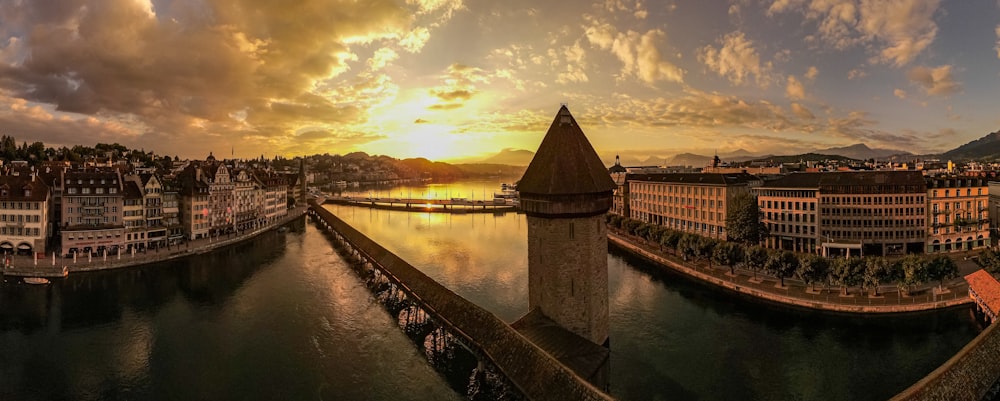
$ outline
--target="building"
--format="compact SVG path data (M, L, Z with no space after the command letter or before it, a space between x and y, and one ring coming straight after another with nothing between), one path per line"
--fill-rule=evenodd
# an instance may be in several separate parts
M180 203L179 212L182 229L186 238L191 239L199 239L206 238L210 235L211 224L209 219L210 209L210 184L201 167L197 165L191 164L178 175Z
M124 253L131 253L144 250L146 240L145 236L146 232L145 226L146 222L144 209L143 194L138 182L127 180L123 185L123 222L125 229Z
M608 171L616 185L613 195L613 204L610 213L616 214L622 216L628 216L628 200L627 187L625 184L625 180L627 173L627 169L620 164L620 157L616 155L615 163Z
M219 161L202 166L203 174L208 179L209 191L209 201L208 218L210 226L210 234L214 236L234 231L234 185L227 166Z
M163 200L162 198L163 188L159 178L155 174L142 173L135 175L129 176L127 180L136 182L142 192L144 217L145 221L145 249L155 249L167 246L167 227L164 223L163 218Z
M971 177L937 177L926 179L928 205L928 228L925 249L927 253L935 253L978 249L988 246L990 234L989 185L985 178Z
M63 189L61 236L61 253L66 256L90 254L96 256L103 254L112 254L125 244L123 181L118 170L81 170L64 172L61 180Z
M527 216L528 233L529 284L529 314L538 311L565 329L596 344L607 346L609 337L607 229L602 216L612 207L612 194L616 187L607 170L567 108L563 105L560 109L518 185L521 207Z
M26 254L39 253L43 255L48 252L47 243L51 198L51 193L48 186L34 174L23 175L22 174L0 176L0 250L4 254Z
M816 252L825 256L854 255L897 255L923 252L926 238L926 187L921 173L916 171L846 171L815 173L792 173L761 186L757 191L764 222L770 230L770 237L765 244L771 248Z
M627 174L626 181L629 204L629 217L649 223L659 225L676 230L723 240L727 239L726 232L726 223L727 207L732 199L738 194L747 193L762 182L758 177L744 173L726 174L704 173L678 173L676 174Z

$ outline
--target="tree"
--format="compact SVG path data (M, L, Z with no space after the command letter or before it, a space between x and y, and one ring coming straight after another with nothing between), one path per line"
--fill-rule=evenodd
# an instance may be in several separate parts
M757 271L763 268L767 262L769 255L766 249L756 245L745 248L745 253L744 262L749 269L754 273L754 279L756 279Z
M773 273L779 278L781 287L784 287L784 279L791 276L795 272L799 265L799 259L792 251L782 251L774 254L774 259L776 259L776 269Z
M674 254L676 256L678 252L677 251L679 241L681 237L681 233L675 230L669 230L662 235L660 241L661 246L665 247L671 250Z
M959 271L957 266L954 261L949 256L939 255L930 260L928 264L928 278L933 281L938 281L939 285L938 287L943 290L943 281L957 277Z
M835 259L832 268L832 276L837 285L842 286L844 295L848 295L848 288L859 284L863 281L864 261L860 258L845 258L843 259Z
M742 246L736 243L728 242L721 242L713 248L712 259L718 264L724 265L730 267L730 275L735 276L735 268L738 264L742 263L744 259L745 251Z
M696 257L698 259L706 259L710 265L708 266L711 270L712 257L714 248L720 243L712 238L698 236L700 237L696 244L697 248Z
M910 289L927 281L928 265L927 260L920 256L911 254L904 257L900 263L902 272L902 277L898 285L901 291L909 291Z
M805 282L807 286L811 286L815 283L822 282L826 282L829 275L829 264L828 260L819 255L811 254L803 256L800 260L799 265L795 272L796 277Z
M684 260L695 257L698 249L699 236L692 234L686 233L682 234L677 244L677 248Z
M863 276L863 286L867 289L873 290L873 296L878 296L878 287L882 282L890 280L892 276L891 263L887 261L884 257L871 257L865 259L865 264Z
M750 245L757 245L769 235L767 227L761 222L760 213L760 209L757 203L757 197L748 192L743 192L738 194L732 198L727 206L726 224L727 236L729 240L740 243Z
M992 274L1000 273L1000 253L996 252L991 249L986 249L978 255L978 256L975 260L976 264L988 272Z

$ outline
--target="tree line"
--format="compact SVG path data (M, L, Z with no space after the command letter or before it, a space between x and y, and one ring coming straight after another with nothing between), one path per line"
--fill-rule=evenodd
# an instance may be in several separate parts
M807 287L815 291L817 287L840 287L845 295L849 294L849 288L857 287L877 297L880 285L894 284L900 294L906 294L922 284L936 282L939 288L943 288L943 281L958 277L958 267L950 257L943 255L928 257L912 254L896 259L881 257L858 257L830 259L814 254L804 254L783 250L772 250L751 242L723 241L677 230L618 215L608 214L605 221L609 226L657 246L686 261L707 262L710 269L713 264L729 267L729 275L736 275L736 268L743 268L751 271L755 278L759 273L778 278L782 287L786 278L794 277L805 283ZM979 264L990 263L994 272L1000 271L1000 254L987 251L990 257L980 257Z

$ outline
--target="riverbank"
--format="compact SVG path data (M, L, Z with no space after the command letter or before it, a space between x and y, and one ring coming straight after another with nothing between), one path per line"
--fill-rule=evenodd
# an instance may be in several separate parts
M286 216L272 224L243 234L193 240L188 241L183 244L134 254L114 254L101 257L91 257L65 258L60 257L40 259L36 260L28 256L12 256L10 265L2 270L2 276L59 278L74 273L126 268L160 262L208 252L251 239L265 232L276 229L295 219L303 216L309 207L301 206L289 210Z
M846 297L840 287L826 288L813 291L798 280L786 278L784 287L780 286L777 278L756 274L744 269L736 269L736 274L731 276L729 267L712 267L707 262L698 263L686 262L655 247L643 244L627 235L610 231L608 237L610 245L666 268L686 275L693 278L734 292L770 302L809 309L847 313L899 313L925 311L971 304L972 300L968 296L968 285L960 278L945 283L945 291L941 292L935 290L933 285L925 285L902 295L893 287L880 288L878 297L865 294L858 287L850 288Z

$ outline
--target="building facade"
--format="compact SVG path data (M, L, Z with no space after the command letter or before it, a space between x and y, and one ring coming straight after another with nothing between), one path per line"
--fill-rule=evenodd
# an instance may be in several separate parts
M13 254L30 255L36 252L44 255L48 252L47 245L51 197L50 187L35 175L14 175L0 176L0 250L5 254Z
M698 173L679 173L675 174L627 174L626 181L629 205L629 213L631 218L677 230L723 240L727 239L725 222L729 203L737 194L746 193L763 182L758 177L744 173L730 174Z
M62 180L63 190L61 237L61 252L64 256L113 254L125 243L125 229L123 215L124 210L123 193L123 182L120 172L116 170L80 170L64 172Z
M978 249L989 245L990 231L990 200L989 183L985 178L973 177L938 177L927 179L928 223L926 253L936 253Z

